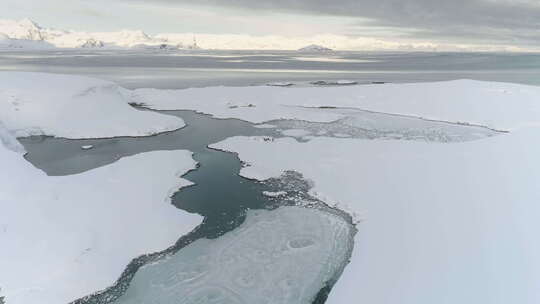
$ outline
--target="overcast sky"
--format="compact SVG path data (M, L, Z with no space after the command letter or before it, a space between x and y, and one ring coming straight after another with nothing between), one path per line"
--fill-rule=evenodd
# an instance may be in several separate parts
M28 17L47 27L52 27L91 31L130 29L142 29L150 33L169 32L193 32L197 33L306 36L324 33L354 36L366 36L390 39L394 38L449 43L467 43L498 44L525 46L540 46L540 0L267 0L68 0L1 0L0 18L15 19Z

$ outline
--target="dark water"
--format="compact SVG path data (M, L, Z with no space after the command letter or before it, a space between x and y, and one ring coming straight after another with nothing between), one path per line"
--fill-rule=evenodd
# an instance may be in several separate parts
M236 135L244 135L248 136L265 135L279 136L275 130L256 128L251 124L237 119L213 119L208 116L190 111L168 111L163 112L183 118L187 126L183 129L150 137L134 138L129 137L106 139L72 140L48 137L19 138L28 152L26 156L27 160L50 175L66 175L79 173L114 162L122 157L149 151L186 149L194 152L193 158L199 163L199 168L183 176L196 184L176 193L173 197L173 204L179 208L189 212L204 215L204 222L189 234L181 237L173 246L162 252L145 255L133 260L128 266L115 285L107 289L74 302L79 304L100 303L112 303L123 294L140 267L174 253L195 241L202 238L216 238L244 223L246 211L250 209L273 209L280 206L293 205L300 199L318 204L320 208L326 208L323 203L311 198L307 193L312 186L302 179L301 175L291 172L278 179L272 179L264 183L246 179L238 176L242 165L236 155L207 148L208 145ZM288 197L276 199L262 195L262 191L276 191L285 189L289 193ZM323 303L334 282L329 283L319 293L314 303ZM92 149L83 151L80 146L93 145ZM350 217L342 212L338 213L351 223ZM330 213L338 211L327 209Z
M240 219L239 214L247 208L254 209L263 208L269 204L268 199L262 195L262 191L270 191L267 185L240 177L241 164L236 155L207 148L207 146L233 136L251 136L266 135L277 136L275 130L256 128L250 123L235 119L214 119L209 116L189 111L161 111L183 118L187 126L179 130L148 137L122 137L107 139L70 140L48 137L37 137L21 138L20 141L29 153L25 156L27 160L50 175L64 175L75 174L112 163L123 157L145 152L161 150L188 150L194 153L193 157L199 164L198 168L183 176L196 185L185 188L173 196L173 203L181 209L204 216L206 225L204 227L206 236L214 237L237 226ZM93 149L81 151L83 145L94 145Z
M181 237L173 246L162 252L141 256L130 263L114 286L74 302L78 304L98 304L113 303L123 295L141 267L176 252L200 239L215 239L239 226L246 220L246 212L251 209L273 209L283 206L294 206L301 202L328 213L336 214L352 226L352 218L343 212L332 209L308 194L312 185L296 172L287 172L280 177L263 182L245 179L239 176L242 164L235 154L210 149L206 146L233 136L261 136L282 137L282 130L302 128L316 135L323 130L325 136L347 135L353 138L368 140L378 138L398 140L453 141L463 141L498 135L496 131L477 126L467 126L443 122L427 121L422 119L347 109L324 109L342 114L346 117L332 123L315 123L287 120L271 121L277 128L256 128L253 124L235 119L217 119L190 111L160 111L165 114L175 115L185 120L186 127L179 130L148 137L135 138L127 137L104 139L68 140L60 138L44 137L21 138L20 141L28 152L26 159L50 175L66 175L79 173L114 162L122 157L144 152L160 150L190 150L200 166L183 177L196 184L176 193L173 197L173 204L184 211L204 215L204 222L189 234ZM338 270L334 277L318 293L314 303L324 303L333 285L343 270ZM286 197L273 198L262 195L263 191L286 191ZM81 150L84 145L94 145L91 150ZM352 243L347 245L352 250Z
M274 130L256 128L250 123L235 119L215 119L208 115L200 114L190 111L160 111L160 113L178 116L185 121L186 126L179 130L146 137L119 137L107 139L100 139L66 140L61 138L45 137L38 136L26 138L20 138L19 140L29 152L25 158L51 176L64 175L79 173L114 162L122 157L150 151L163 150L179 150L184 149L194 152L196 157L201 157L205 160L211 159L207 155L216 155L214 150L207 149L207 145L221 141L232 136L240 136L275 135ZM92 150L81 151L82 145L94 145ZM216 162L216 169L221 168Z
M308 85L309 81L349 79L360 83L383 82L418 82L463 79L471 79L540 85L540 54L486 53L427 53L339 52L328 54L303 54L298 52L274 51L208 51L191 52L181 51L176 52L150 51L117 51L57 50L55 51L20 51L0 52L0 71L30 71L86 75L114 81L127 88L135 88L146 87L175 89L223 85L230 86L258 85L276 81L290 81L302 85Z

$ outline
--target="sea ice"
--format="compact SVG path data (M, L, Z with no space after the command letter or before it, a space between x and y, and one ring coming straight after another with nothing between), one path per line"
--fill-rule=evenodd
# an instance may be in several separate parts
M82 148L80 149L85 150L89 150L95 147L92 145L84 145L80 147Z
M274 197L272 198L280 197L284 196L288 194L286 191L278 191L274 192L268 191L263 191L263 195L267 196L268 197Z
M192 108L224 118L234 117L255 122L265 121L281 129L304 129L316 135L304 142L291 138L232 137L210 147L237 153L241 160L251 165L241 169L241 176L262 180L277 177L287 171L297 171L314 184L310 194L353 215L359 223L351 262L329 296L328 303L362 302L375 304L392 303L417 304L440 303L540 303L540 295L537 284L540 280L540 243L537 239L540 193L537 189L540 176L540 101L540 87L460 80L447 82L419 84L399 84L314 88L219 88L168 92L156 108ZM256 111L232 112L220 107L220 99L233 99L239 102L254 102L257 106ZM169 100L167 94L178 100L189 99L188 103ZM331 138L347 134L354 138ZM136 91L143 96L150 91Z
M293 137L303 137L311 134L311 132L306 130L300 129L287 129L287 130L280 131L283 135Z
M121 90L122 98L156 109L170 110L183 109L200 111L221 118L237 118L256 123L270 122L280 128L303 129L317 135L302 143L293 138L249 137L230 138L210 147L235 152L248 166L241 169L242 176L265 180L293 169L315 184L310 194L355 215L361 221L351 262L330 295L328 303L364 302L373 304L392 303L416 304L439 303L539 303L540 261L540 244L537 239L540 194L537 190L540 177L540 132L540 88L522 85L460 80L439 83L375 85L319 88L229 87L177 90L140 89L135 91ZM250 234L251 228L264 227L265 220L251 222L249 215L243 228L223 235L234 244L229 255L223 239L199 240L165 260L148 265L137 274L122 301L129 303L174 300L187 293L189 301L228 300L259 304L262 295L309 300L325 279L319 267L329 267L304 257L318 256L325 237L337 242L334 227L302 213L291 212L268 222L271 227ZM12 179L33 169L27 164L14 166L10 160L19 155L7 150L0 159L5 162L5 186L9 191L14 180L19 181L17 192L0 192L0 200L14 193L37 206L47 197L48 207L63 204L64 213L51 210L60 223L80 221L80 216L64 217L77 201L107 203L104 197L95 198L94 188L124 180L105 170L119 170L133 185L120 182L122 194L128 193L138 199L141 186L148 192L153 180L139 180L124 171L135 165L128 158L114 166L109 166L69 178L35 178L33 193L27 191L28 178ZM42 300L51 295L41 293L47 285L64 291L82 282L68 278L50 279L65 269L56 266L54 255L50 264L37 263L37 252L41 252L42 240L57 233L53 228L27 231L21 239L32 243L13 254L21 261L0 267L18 275L18 285L0 278L9 302L19 292ZM36 124L22 115L15 120L5 113L17 114L24 104L0 84L0 91L10 112L0 111L0 118L10 130L46 131L52 118L47 116L47 123ZM10 220L28 230L38 212L31 208L0 219ZM266 254L280 248L294 248L314 241L300 254L291 256L296 263ZM304 232L302 225L318 233L323 229L323 240L312 237L294 240L280 235L295 236L294 229ZM163 154L144 154L135 157L151 159L137 167L141 177L150 166L156 171L153 157L162 162ZM94 286L91 291L107 286L119 267ZM288 207L272 211L254 211L261 220ZM266 258L276 263L276 270L260 269ZM72 196L57 195L51 188L67 190ZM200 257L197 263L185 265L189 257ZM86 225L72 237L92 230ZM54 131L68 131L64 122ZM1 256L9 253L0 252L0 263L12 259ZM42 269L47 278L32 276ZM109 215L115 219L124 214L118 211ZM325 248L327 254L343 251ZM53 283L61 280L69 283L63 286ZM330 246L348 246L341 241ZM293 280L278 281L278 275ZM353 138L331 138L348 134ZM296 221L306 215L310 221ZM288 278L287 267L294 270ZM495 130L511 131L503 135ZM287 246L275 245L290 242Z
M335 114L343 115L344 118L331 122L313 122L302 120L276 120L267 122L283 130L281 134L294 137L302 137L307 135L331 137L348 137L368 139L388 139L434 141L439 142L454 142L475 140L502 134L502 133L486 127L427 120L422 118L399 115L394 115L349 109L310 109L310 111L322 111Z
M271 129L276 128L276 126L268 124L258 124L253 126L256 128L265 129Z
M362 302L375 304L392 303L419 304L444 303L518 303L534 304L540 302L537 284L540 280L540 244L537 240L540 195L537 184L540 179L540 129L533 127L513 131L507 134L479 140L442 144L435 142L388 140L371 140L319 137L303 143L291 138L279 138L269 141L246 137L233 137L210 147L238 153L241 160L251 165L241 169L241 176L263 180L279 176L285 171L292 170L299 172L315 184L310 194L356 216L358 232L355 238L355 249L349 265L330 294L328 303Z
M131 98L136 102L148 105L149 108L160 110L194 110L213 115L218 118L236 118L256 123L262 123L273 120L284 119L304 120L314 122L333 122L346 116L330 111L321 111L331 108L352 108L384 113L412 116L420 118L458 123L463 122L485 126L501 130L510 130L531 124L537 124L540 116L540 104L537 99L540 94L540 87L503 83L468 80L451 81L428 83L346 86L300 87L285 88L268 86L195 88L182 90L137 89L131 92ZM255 105L249 108L228 108L231 103L238 105ZM321 108L319 112L308 108ZM519 106L514 105L519 100Z
M114 303L120 304L151 303L182 303L186 304L203 303L236 303L275 303L306 304L311 303L319 291L327 284L332 284L339 275L348 261L352 248L353 226L339 215L313 208L291 207L281 207L275 210L248 210L246 221L238 228L216 239L200 239L182 249L173 255L143 267L137 272L125 294Z

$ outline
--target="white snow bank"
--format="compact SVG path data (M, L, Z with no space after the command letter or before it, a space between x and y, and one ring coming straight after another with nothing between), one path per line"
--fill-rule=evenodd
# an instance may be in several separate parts
M359 108L367 110L398 114L410 115L454 122L465 122L485 125L490 127L510 130L528 125L538 125L540 120L540 87L503 83L484 82L469 80L452 81L431 83L370 85L343 87L326 87L322 88L304 87L283 88L267 86L259 87L220 87L162 91L151 89L139 89L134 91L133 99L146 104L151 108L164 110L185 109L195 110L210 114L220 118L237 118L258 123L275 119L286 118L325 122L335 120L342 117L320 111L309 111L295 106L317 107L326 106ZM514 105L519 101L519 106Z
M94 138L124 136L144 136L177 129L185 125L181 118L144 111L137 111L127 104L132 101L127 95L128 91L110 82L85 77L38 73L0 72L0 119L6 127L19 137L40 134L69 138Z
M328 303L368 303L372 304L395 303L413 304L452 303L516 303L529 304L540 303L540 243L538 239L540 208L540 192L537 185L540 180L540 128L525 128L509 134L465 143L443 144L403 141L388 141L327 138L315 138L306 143L300 143L289 137L267 142L261 138L235 137L214 145L215 148L238 152L241 159L251 165L242 169L241 175L261 180L279 176L284 170L296 170L315 183L313 194L355 214L364 221L359 223L352 260L330 295ZM499 122L507 122L506 127L519 124L514 116L518 112L528 118L527 112L518 111L522 100L517 100L505 109L511 118L506 119L498 114L503 103L497 99L489 101L479 99L480 103L499 104L486 109L486 120L491 115ZM464 112L463 116L479 118L481 113L473 106L472 112ZM524 99L524 107L531 107L533 101ZM440 106L452 109L452 104Z
M200 216L183 212L171 205L169 197L173 191L190 183L178 176L196 167L189 151L151 152L124 158L113 164L80 174L62 177L49 177L25 161L20 154L7 150L0 142L0 288L8 304L47 304L66 303L112 285L132 259L143 254L162 250L172 245L182 235L190 231L202 221ZM0 134L4 142L13 141L4 129Z

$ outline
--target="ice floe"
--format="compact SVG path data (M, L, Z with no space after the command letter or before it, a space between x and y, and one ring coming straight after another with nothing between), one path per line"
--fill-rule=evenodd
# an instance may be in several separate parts
M94 148L94 146L92 145L85 145L81 146L81 149L84 150L89 150Z

